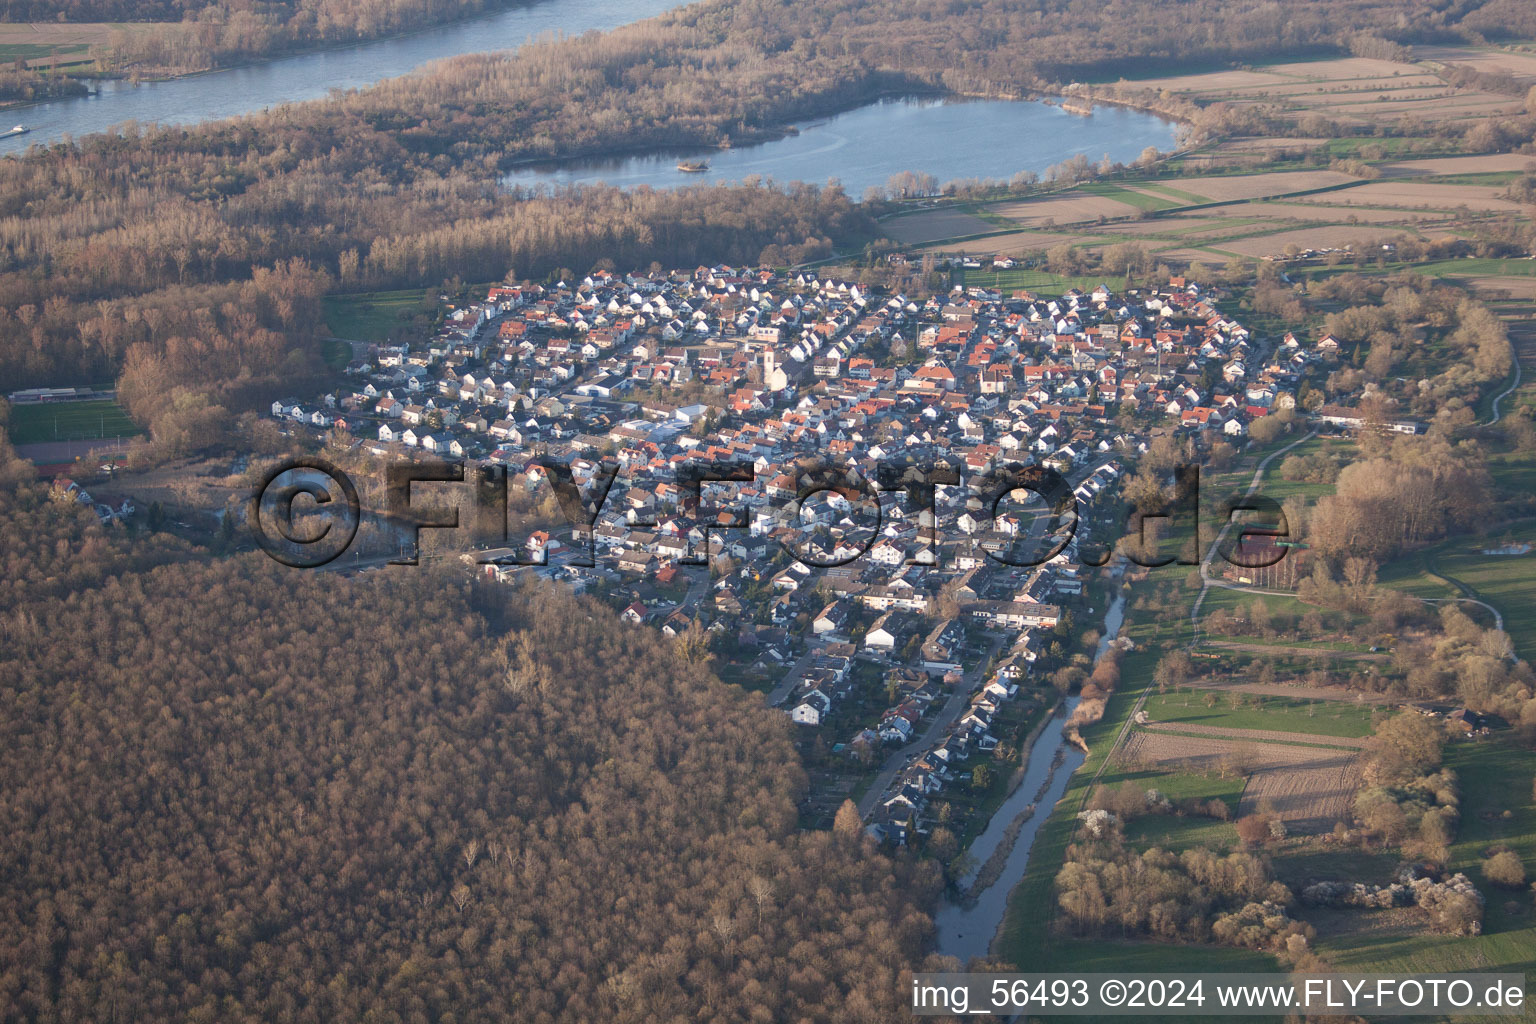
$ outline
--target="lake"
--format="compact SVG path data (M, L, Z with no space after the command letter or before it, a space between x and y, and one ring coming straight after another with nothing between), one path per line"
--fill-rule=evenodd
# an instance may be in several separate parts
M1023 169L1038 172L1080 153L1096 161L1107 153L1115 161L1130 162L1148 146L1173 150L1176 124L1147 113L1116 107L1097 107L1092 115L1072 114L1055 105L1032 101L941 99L889 99L798 126L799 134L732 149L674 150L600 160L571 161L523 166L503 178L505 185L532 188L603 182L617 186L667 188L691 183L737 181L755 177L822 184L837 178L851 197L859 199L870 185L884 185L896 173L913 170L934 175L940 182L963 178L1009 178ZM710 169L700 174L677 170L679 160L708 161Z

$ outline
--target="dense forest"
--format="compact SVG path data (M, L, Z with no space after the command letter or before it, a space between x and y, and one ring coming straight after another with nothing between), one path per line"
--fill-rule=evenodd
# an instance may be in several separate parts
M1016 95L1094 72L1108 60L1123 68L1347 47L1360 30L1397 43L1459 37L1476 4L1355 0L1306 0L1281 7L1259 0L1194 0L1180 5L984 0L939 4L710 0L612 33L545 42L508 55L465 56L372 88L253 116L188 128L139 128L42 148L0 164L0 308L0 375L20 385L69 382L121 372L130 359L165 358L154 398L134 413L146 422L178 401L239 409L315 370L312 318L289 324L281 307L244 313L226 300L263 274L312 275L325 286L359 289L499 278L509 269L534 277L565 266L584 272L599 255L671 262L756 260L769 245L787 261L824 254L832 244L861 241L873 226L839 191L732 189L622 195L602 189L528 199L500 191L497 177L516 161L640 147L748 141L802 117L870 100L887 91L937 90ZM239 361L239 397L228 394L231 377L171 351L182 332L147 325L142 313L153 306L173 324L204 317L211 344Z
M892 1020L905 989L900 971L921 963L936 880L922 865L880 856L858 829L799 834L794 805L805 783L783 717L679 658L654 631L627 628L602 606L555 591L474 590L466 582L409 570L373 585L280 569L255 558L210 564L162 549L111 531L17 472L0 489L6 587L0 591L0 697L9 709L0 728L0 826L10 838L0 855L0 1015L7 1019L256 1021L409 1020Z

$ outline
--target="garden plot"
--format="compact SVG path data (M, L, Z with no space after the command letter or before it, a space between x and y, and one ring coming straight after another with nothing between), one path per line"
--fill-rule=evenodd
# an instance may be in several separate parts
M1176 734L1137 728L1126 742L1125 759L1164 771L1219 772L1241 762L1249 777L1239 807L1239 815L1255 813L1262 804L1271 806L1292 832L1323 833L1350 816L1353 798L1360 782L1359 752L1328 747L1259 742L1230 737ZM1336 737L1314 737L1319 743L1338 743ZM1286 734L1294 741L1307 739L1309 734Z

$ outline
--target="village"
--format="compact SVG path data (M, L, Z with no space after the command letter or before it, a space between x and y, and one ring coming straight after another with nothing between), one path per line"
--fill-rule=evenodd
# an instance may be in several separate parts
M474 570L502 580L531 574L606 597L635 625L650 624L675 637L700 629L721 656L720 676L760 690L797 725L828 771L803 808L809 821L826 822L843 799L854 797L872 835L899 845L928 830L933 795L995 776L981 768L1000 744L1002 723L1013 745L1058 702L1046 679L1089 625L1097 626L1123 577L1146 571L1119 558L1101 567L1080 561L1081 546L1122 526L1117 482L1160 436L1240 446L1255 420L1296 409L1298 385L1312 364L1329 360L1334 340L1257 339L1198 286L1175 276L1157 289L1072 291L1052 297L968 287L923 300L867 292L847 281L722 266L639 274L595 273L575 283L495 285L483 300L449 309L438 332L417 344L360 346L340 390L271 404L283 428L382 459L458 459L503 467L528 507L550 493L552 464L587 494L588 517L543 519L503 547L463 553ZM1066 513L1023 491L986 495L973 483L1002 465L1044 467L1066 478L1075 508ZM906 491L869 487L880 465L951 469L955 486L934 486L926 503ZM702 484L690 505L681 466L749 466L747 478Z

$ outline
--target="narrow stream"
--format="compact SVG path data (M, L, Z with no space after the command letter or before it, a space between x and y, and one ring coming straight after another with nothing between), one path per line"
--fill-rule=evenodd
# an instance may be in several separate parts
M959 958L962 963L988 954L1003 921L1009 896L1026 872L1032 845L1039 830L1066 789L1072 775L1087 759L1083 751L1064 742L1063 734L1068 718L1080 699L1073 696L1046 725L1029 751L1023 782L1013 791L969 849L976 867L962 884L973 885L975 875L1004 841L1014 820L1034 803L1034 812L1019 830L1002 871L990 885L961 904L946 899L935 916L938 952ZM1105 614L1104 631L1095 657L1101 657L1120 630L1124 616L1124 597L1117 593Z

